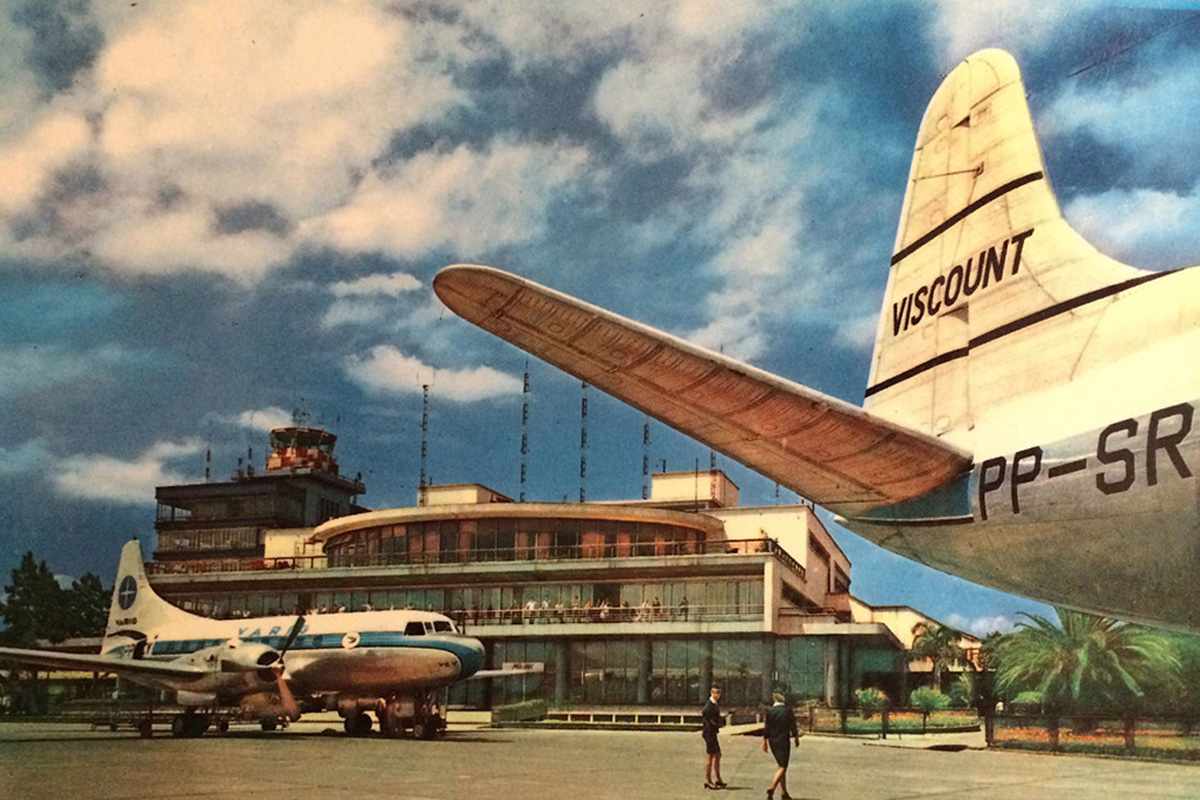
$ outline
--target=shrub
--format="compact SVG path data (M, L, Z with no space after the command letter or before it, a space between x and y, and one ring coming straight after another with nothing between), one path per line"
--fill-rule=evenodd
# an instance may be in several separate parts
M941 710L949 707L951 701L949 697L936 689L929 687L922 687L912 691L910 699L911 706L916 708L927 714L937 710Z
M857 703L863 714L864 718L868 718L874 712L887 708L890 702L886 695L880 690L873 688L865 688L854 691Z
M1016 713L1023 714L1035 714L1040 713L1043 700L1041 693L1036 691L1022 691L1010 702L1010 710Z
M544 718L547 710L547 703L543 700L530 700L506 705L498 706L493 709L493 720L499 722L511 722L516 721L539 720Z

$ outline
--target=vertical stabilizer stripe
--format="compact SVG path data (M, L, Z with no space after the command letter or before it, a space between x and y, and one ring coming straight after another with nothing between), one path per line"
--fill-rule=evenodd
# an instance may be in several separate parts
M1039 171L1018 178L997 188L971 203L951 216L919 238L893 255L890 262L893 266L921 247L928 243L975 211L1013 190L1044 177L1043 173Z

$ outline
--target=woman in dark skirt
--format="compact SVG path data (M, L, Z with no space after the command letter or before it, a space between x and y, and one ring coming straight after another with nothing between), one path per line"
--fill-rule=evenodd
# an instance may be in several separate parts
M770 751L776 761L778 768L767 791L767 800L773 800L775 789L780 787L782 800L790 800L786 780L786 773L790 757L791 743L799 744L799 736L794 715L790 707L785 704L784 694L776 692L772 696L773 704L767 712L762 745L763 752Z
M702 711L702 735L706 749L705 776L704 789L722 789L727 786L721 777L720 771L721 749L717 738L719 729L724 726L725 722L720 710L719 703L721 690L719 686L713 685L710 690L710 696Z

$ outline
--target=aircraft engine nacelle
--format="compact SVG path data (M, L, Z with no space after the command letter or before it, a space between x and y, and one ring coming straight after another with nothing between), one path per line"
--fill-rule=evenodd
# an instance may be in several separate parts
M208 707L216 704L216 694L209 692L198 692L183 690L176 690L176 703L181 706L188 707Z
M254 672L259 680L264 683L274 683L277 677L276 668L280 661L279 652L264 644L255 642L242 642L232 638L221 650L220 655L221 672L246 673Z

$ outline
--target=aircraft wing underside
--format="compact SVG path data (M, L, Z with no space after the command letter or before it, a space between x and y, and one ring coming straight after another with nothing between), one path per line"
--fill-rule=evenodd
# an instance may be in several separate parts
M843 512L888 505L926 493L970 468L971 456L935 439L874 417L857 407L509 273L488 267L457 265L442 270L434 280L435 289L446 306L473 323L656 418L816 502Z
M209 670L201 665L185 664L168 661L139 660L114 658L110 656L65 653L54 651L32 650L13 648L0 648L0 661L52 669L100 672L122 675L184 679L198 679L208 674Z

